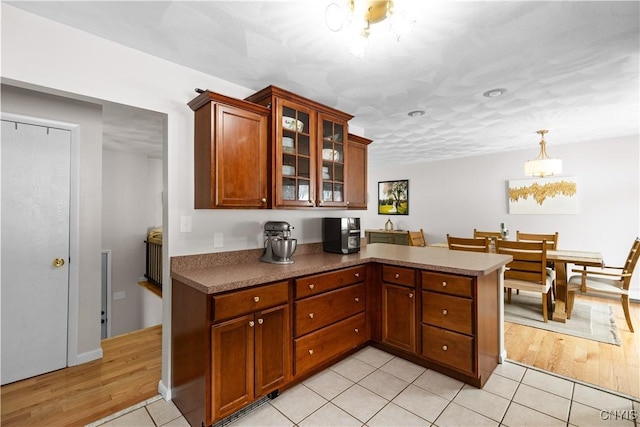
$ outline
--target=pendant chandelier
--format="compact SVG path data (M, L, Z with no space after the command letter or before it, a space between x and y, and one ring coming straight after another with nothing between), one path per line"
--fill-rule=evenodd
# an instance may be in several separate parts
M362 59L369 46L371 33L374 25L378 28L385 28L380 23L387 21L387 29L397 40L408 31L415 21L408 19L406 11L397 5L398 0L344 0L328 4L325 14L326 25L334 32L345 30L351 33L351 40L349 46L349 50L352 55Z
M546 152L546 143L544 136L549 130L539 130L535 133L541 134L540 148L540 152L537 158L526 162L524 168L525 175L530 176L541 177L550 176L562 173L562 160L558 159L553 159L548 156Z

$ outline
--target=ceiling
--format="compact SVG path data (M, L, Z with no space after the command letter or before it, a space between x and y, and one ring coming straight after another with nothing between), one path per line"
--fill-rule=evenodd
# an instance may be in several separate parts
M549 129L547 150L553 156L553 145L639 134L640 122L640 1L405 1L415 22L410 32L398 42L387 32L385 22L373 25L371 46L362 60L348 54L346 33L330 31L325 22L325 9L332 0L292 1L129 1L8 2L14 6L257 91L272 84L354 115L352 124L361 128L375 142L370 147L370 164L398 164L455 158L529 148L533 159L538 153L538 129ZM508 90L499 97L484 97L483 92L500 87ZM409 118L407 112L424 109L425 115ZM126 122L130 114L120 115L119 122Z

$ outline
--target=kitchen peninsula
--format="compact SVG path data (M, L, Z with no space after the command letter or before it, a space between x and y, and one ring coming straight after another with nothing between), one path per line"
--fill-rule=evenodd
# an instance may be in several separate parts
M322 252L322 243L299 246L292 265L277 265L258 262L263 249L176 257L172 258L172 399L192 425L210 425L261 399L271 397L327 367L368 344L481 388L497 364L500 356L501 326L501 270L512 258L503 255L455 251L434 247L414 247L385 244L366 244L359 253L344 255Z

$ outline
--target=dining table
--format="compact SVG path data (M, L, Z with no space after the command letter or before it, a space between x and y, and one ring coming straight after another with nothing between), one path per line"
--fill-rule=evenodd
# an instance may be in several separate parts
M552 320L558 322L565 323L567 319L566 304L568 300L568 290L567 283L568 279L567 268L567 264L573 264L579 266L603 267L603 258L601 254L597 252L592 252L572 250L547 250L547 260L553 262L555 274L555 302L552 316Z
M559 249L555 250L547 250L546 256L547 260L553 263L555 274L555 296L553 312L551 317L553 321L564 323L567 321L567 313L568 289L567 284L568 280L567 267L568 264L585 267L589 266L594 267L603 267L603 258L600 252L583 251L564 249ZM441 243L439 242L428 246L448 248L447 242ZM490 252L495 252L495 246L492 241L490 248Z

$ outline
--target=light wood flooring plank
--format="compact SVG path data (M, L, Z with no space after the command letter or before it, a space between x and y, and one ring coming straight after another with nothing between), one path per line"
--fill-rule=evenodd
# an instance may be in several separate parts
M102 341L103 359L63 369L6 385L1 387L1 408L0 425L8 427L19 426L69 426L84 425L156 396L161 374L161 343L162 325L148 328L108 339Z

